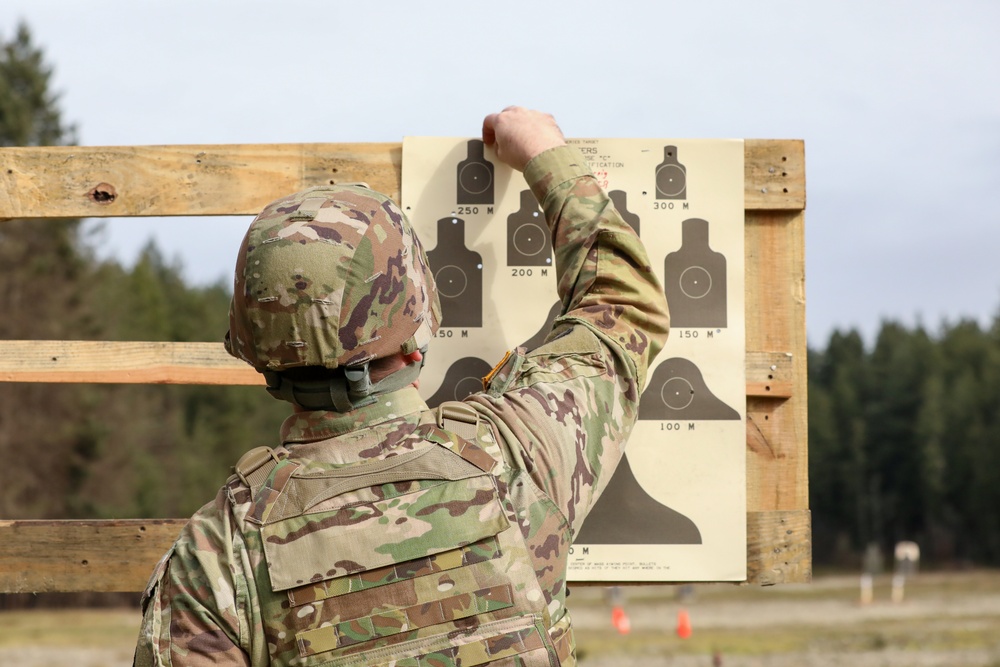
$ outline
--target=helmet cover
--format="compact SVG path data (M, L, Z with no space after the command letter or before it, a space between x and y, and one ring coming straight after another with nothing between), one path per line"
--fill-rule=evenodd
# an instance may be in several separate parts
M363 364L370 360L425 348L439 326L440 310L433 276L424 251L405 215L391 199L366 187L352 186L319 186L273 201L257 216L246 233L237 260L226 350L261 372L320 365L329 369Z

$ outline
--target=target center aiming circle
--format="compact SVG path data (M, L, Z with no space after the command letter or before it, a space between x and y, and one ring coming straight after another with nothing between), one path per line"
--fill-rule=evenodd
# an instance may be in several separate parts
M692 402L694 398L694 391L692 385L686 379L679 377L673 377L668 380L662 385L660 393L661 399L666 406L674 410L680 410L689 406Z
M472 394L483 390L483 383L482 378L467 376L458 381L455 386L454 393L454 400L460 401Z
M483 163L471 163L462 167L459 177L459 182L462 188L467 192L471 194L480 194L486 191L490 186L492 182L492 177L488 168Z
M513 245L518 252L525 256L533 256L539 254L545 247L545 232L538 224L529 223L521 226L513 233Z
M699 299L705 296L711 291L712 285L712 279L711 275L707 270L700 266L695 265L687 268L682 273L679 280L681 290L685 296L694 299Z
M454 298L460 296L466 289L468 285L468 279L464 270L454 265L447 265L439 270L435 275L435 280L439 294L448 298Z
M666 196L678 196L683 192L686 180L684 171L678 165L663 165L657 169L656 178L656 187L659 193Z

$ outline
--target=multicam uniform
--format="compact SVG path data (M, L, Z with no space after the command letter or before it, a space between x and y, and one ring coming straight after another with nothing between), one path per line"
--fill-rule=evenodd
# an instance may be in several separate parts
M634 421L648 365L662 346L669 328L666 301L641 243L610 202L575 149L559 146L538 156L525 167L524 176L541 204L552 232L559 292L564 308L545 344L533 351L515 350L491 373L486 390L465 400L481 419L478 443L497 463L492 472L516 509L510 519L519 526L552 624L551 638L570 638L566 598L566 561L572 540L617 465ZM322 664L322 660L303 660L292 629L265 633L271 609L289 609L286 597L265 600L271 589L258 585L273 576L246 520L260 510L248 485L235 474L214 499L193 517L155 573L143 598L144 617L136 654L136 664L208 665L230 662L236 664ZM330 470L402 455L425 440L413 434L434 424L435 417L413 387L378 396L378 401L346 413L318 411L292 414L281 427L281 441L290 459L306 469ZM385 526L373 520L367 532L381 536L391 551L391 543L420 534L420 518ZM559 652L562 664L573 664L571 641L562 640ZM444 655L418 664L456 665ZM337 553L330 553L331 568L339 568ZM308 603L299 614L319 614ZM468 508L449 507L452 516Z

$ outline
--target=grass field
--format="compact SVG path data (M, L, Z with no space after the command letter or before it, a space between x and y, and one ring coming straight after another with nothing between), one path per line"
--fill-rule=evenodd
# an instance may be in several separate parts
M692 599L680 600L674 588L630 588L625 591L625 607L633 628L628 635L620 635L611 625L605 593L599 589L576 589L571 597L582 665L593 667L720 665L731 666L804 666L849 665L853 667L1000 666L1000 572L975 572L952 574L922 574L907 582L903 603L890 602L890 578L877 579L873 604L861 606L858 577L822 577L807 585L791 585L762 588L718 584L696 586ZM693 631L690 639L680 639L676 633L678 611L687 610Z
M1000 667L1000 571L974 571L958 573L923 573L907 582L903 603L891 603L889 578L876 579L874 603L861 607L857 577L819 577L811 584L764 588L723 584L695 586L691 597L681 600L675 587L632 587L623 589L624 607L631 622L631 631L623 636L611 625L611 608L604 588L575 587L569 600L576 624L581 667L671 666L778 667L842 666L861 667L905 666L910 667ZM0 611L0 665L98 667L130 664L139 617L134 610ZM676 635L677 614L683 607L691 620L692 636L683 640Z

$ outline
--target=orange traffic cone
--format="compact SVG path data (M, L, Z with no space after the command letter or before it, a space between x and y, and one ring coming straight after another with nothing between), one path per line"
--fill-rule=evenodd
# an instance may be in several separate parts
M692 633L692 627L688 613L685 609L681 609L678 613L677 630L677 634L680 638L685 639L689 638Z
M615 605L612 610L612 624L620 634L624 635L629 633L631 629L630 619L622 606L618 605Z

